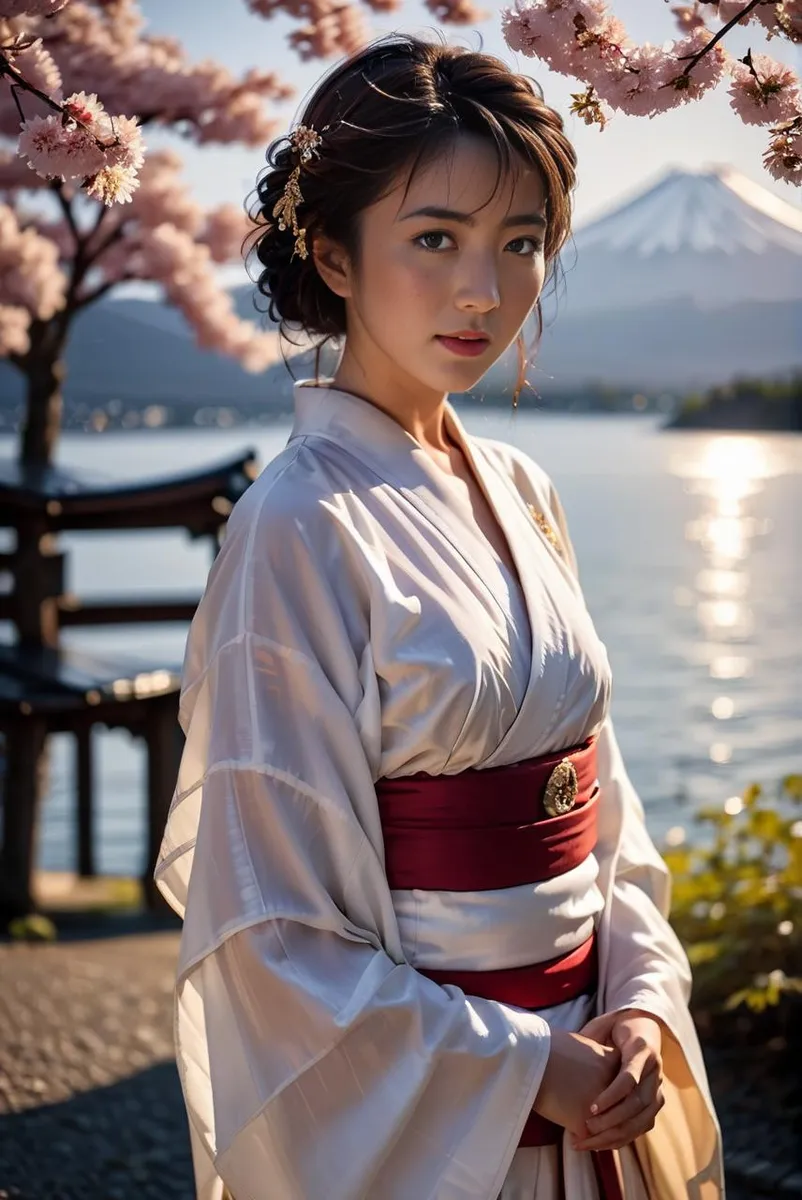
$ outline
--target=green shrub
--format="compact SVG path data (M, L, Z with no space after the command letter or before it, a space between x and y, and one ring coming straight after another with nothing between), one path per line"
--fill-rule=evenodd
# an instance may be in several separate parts
M674 878L672 922L685 946L694 969L694 1008L708 1013L745 1007L758 1014L784 1000L797 1001L802 994L802 774L784 778L772 800L759 785L751 785L740 798L729 799L723 807L701 809L694 820L706 830L699 842L663 851Z

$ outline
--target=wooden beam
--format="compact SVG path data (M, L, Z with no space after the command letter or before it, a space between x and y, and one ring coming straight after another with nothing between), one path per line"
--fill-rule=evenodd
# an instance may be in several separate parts
M60 627L94 625L141 624L160 622L190 622L194 616L200 597L162 597L156 596L151 599L127 600L98 599L85 602L68 596L60 599L58 603ZM3 597L0 597L0 620L3 615Z

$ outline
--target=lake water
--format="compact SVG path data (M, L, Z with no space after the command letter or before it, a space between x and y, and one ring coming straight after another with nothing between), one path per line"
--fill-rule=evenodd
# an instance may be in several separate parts
M755 779L772 788L785 773L802 771L802 437L661 432L651 417L478 413L464 418L470 431L512 441L539 461L554 478L567 512L589 606L608 649L614 672L613 715L629 771L644 800L651 831L660 841L669 828L688 825L698 804L720 803ZM209 565L209 548L174 534L85 534L69 536L70 588L85 597L134 589L185 592L201 588ZM59 460L121 479L186 470L252 446L266 462L284 445L290 423L267 428L64 437ZM96 741L99 790L99 867L104 872L139 872L143 854L144 754L125 733L101 733ZM73 866L73 757L69 738L53 738L50 787L42 815L39 861L45 867L64 870ZM181 660L186 629L167 626L68 632L68 639L78 645ZM6 438L0 454L12 451Z

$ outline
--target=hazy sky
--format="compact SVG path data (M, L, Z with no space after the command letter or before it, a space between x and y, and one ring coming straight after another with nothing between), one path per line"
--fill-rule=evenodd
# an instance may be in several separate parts
M576 196L576 213L579 223L605 209L673 167L696 168L715 163L729 163L793 203L800 204L800 189L773 181L762 169L761 155L768 139L766 130L745 126L729 107L725 89L674 112L652 119L615 116L604 131L588 127L568 113L571 91L579 90L575 81L551 73L539 61L512 54L501 36L499 14L503 6L493 0L478 1L492 16L475 29L449 27L450 39L477 47L481 36L484 48L540 82L547 101L567 118L567 128L578 150L580 181ZM277 111L289 121L305 93L312 89L329 64L319 62L301 63L287 45L285 36L292 23L283 18L267 22L248 13L243 0L141 0L151 30L178 36L193 59L214 58L238 72L253 66L276 70L297 89L297 98ZM209 204L227 201L239 204L251 189L265 158L262 149L206 148L200 152L183 143L187 178L199 200ZM674 24L667 0L612 0L611 6L637 40L659 43L673 36ZM419 32L435 27L430 14L416 0L406 0L396 13L374 16L375 32ZM777 39L767 46L758 29L751 27L726 40L731 51L743 54L748 46L767 51L800 70L800 49ZM152 145L158 139L149 132L148 140Z

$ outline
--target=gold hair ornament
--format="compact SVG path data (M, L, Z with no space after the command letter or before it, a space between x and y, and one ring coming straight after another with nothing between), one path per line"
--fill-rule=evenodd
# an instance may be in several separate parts
M310 126L299 125L289 136L290 143L299 156L299 160L288 179L282 195L273 208L273 217L277 219L278 228L283 231L290 227L295 237L293 257L297 254L305 260L309 255L306 243L306 228L298 226L297 209L303 201L299 183L301 167L315 157L322 142L322 136Z

